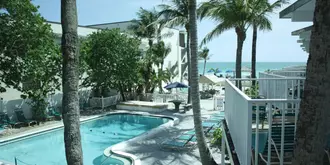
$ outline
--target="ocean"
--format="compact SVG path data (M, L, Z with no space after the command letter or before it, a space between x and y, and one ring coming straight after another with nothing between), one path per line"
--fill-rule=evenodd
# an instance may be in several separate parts
M280 69L284 67L300 65L306 65L306 62L257 62L256 65L257 78L259 72L263 72L269 69L272 70L276 69ZM224 75L226 74L225 71L230 69L231 70L235 70L235 62L207 62L206 65L205 74L211 74L206 72L212 68L219 68L222 72L218 74L222 74ZM199 62L198 68L200 74L204 74L203 73L204 62ZM242 62L242 67L247 67L251 68L251 62ZM243 75L245 75L244 72Z

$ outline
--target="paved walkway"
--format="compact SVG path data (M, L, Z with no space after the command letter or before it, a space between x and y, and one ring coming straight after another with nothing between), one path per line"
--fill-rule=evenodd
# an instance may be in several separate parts
M160 113L160 114L177 117L180 121L178 125L174 126L162 131L157 134L142 141L137 142L127 147L124 151L133 154L139 158L140 158L142 165L146 164L151 165L201 165L200 158L197 146L193 149L189 151L176 151L161 149L159 144L167 139L173 138L179 135L184 132L194 128L193 120L193 116L192 109L184 114L180 113L174 113L171 110ZM202 118L208 118L212 114L218 112L213 110L213 100L201 100L201 106ZM221 158L218 151L218 154L214 154L214 156L219 163Z

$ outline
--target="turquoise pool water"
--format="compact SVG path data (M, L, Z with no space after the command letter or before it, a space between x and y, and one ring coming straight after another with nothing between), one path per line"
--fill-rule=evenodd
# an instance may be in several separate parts
M84 164L89 165L100 165L104 158L103 155L103 151L108 147L115 144L132 138L160 125L169 121L170 119L165 118L142 116L143 115L120 114L114 114L86 122L81 124L81 130L82 144L84 160ZM0 160L4 160L14 162L14 158L16 157L28 164L39 165L66 165L63 129L59 129L53 131L3 145L0 144ZM115 159L109 159L102 165L121 165L124 163L119 160ZM19 163L20 165L24 163Z

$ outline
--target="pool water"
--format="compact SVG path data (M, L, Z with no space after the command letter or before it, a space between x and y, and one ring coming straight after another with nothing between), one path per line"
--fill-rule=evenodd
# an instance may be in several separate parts
M89 164L100 165L104 159L103 154L104 149L115 144L132 138L169 121L167 118L151 117L139 115L121 114L113 114L94 120L86 122L81 124L81 132L84 164L91 165ZM35 136L3 145L0 144L0 160L4 160L14 162L15 157L20 160L28 164L39 165L66 165L64 142L63 128L57 130ZM107 159L103 165L123 165L122 161L115 159Z

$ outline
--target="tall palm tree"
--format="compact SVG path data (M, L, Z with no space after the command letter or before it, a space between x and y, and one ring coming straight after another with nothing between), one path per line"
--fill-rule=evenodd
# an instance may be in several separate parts
M248 1L244 0L210 0L210 1L202 3L198 10L198 14L201 19L208 17L220 23L209 33L208 33L202 41L202 45L208 42L225 31L232 29L235 29L237 36L236 65L235 69L236 71L236 77L241 79L241 73L242 51L244 42L246 38L246 32L248 28L255 16L251 10L254 8L255 4L252 0ZM237 84L240 89L242 84Z
M74 165L83 165L83 159L81 142L80 125L79 117L80 119L79 102L78 90L79 72L79 58L78 60L79 53L77 27L77 13L76 0L61 0L61 13L62 35L62 42L63 64L63 73L62 77L63 93L62 105L63 111L64 135L65 149L67 164Z
M256 56L257 38L257 34L258 30L268 31L272 31L272 26L271 21L267 18L268 14L273 13L274 10L279 8L283 5L281 4L287 3L287 0L278 0L271 4L266 0L253 0L257 2L254 3L258 3L254 12L255 15L256 13L256 17L252 22L253 33L252 42L252 54L251 59L252 67L251 78L256 78ZM252 85L255 86L256 81L252 81Z
M143 60L143 67L141 67L141 72L143 76L144 82L145 85L142 85L142 93L144 94L152 91L152 83L153 71L152 67L153 61L152 62L153 57L152 48L154 41L157 36L158 29L157 28L157 24L153 23L156 22L158 18L158 12L153 8L152 10L148 10L144 9L141 7L139 11L137 12L138 20L133 20L134 23L129 28L137 37L142 38L147 38L148 40L149 49L147 51Z
M190 50L189 46L190 41L190 37L188 13L188 0L170 0L170 5L166 4L162 4L158 6L160 9L159 15L161 20L166 23L167 26L174 27L184 27L186 31L187 35L187 39L186 43L187 43L186 47L188 68L188 82L190 87L190 81L191 75L190 71L191 69L190 65L191 61L190 56ZM192 102L191 101L191 91L189 87L188 89L188 103Z
M313 24L310 43L310 53L307 64L306 77L304 92L300 105L300 112L298 118L296 134L296 142L294 152L293 165L318 165L323 164L324 147L325 147L329 138L330 124L329 120L330 116L330 112L326 107L330 107L330 91L328 87L330 83L330 72L329 68L330 60L330 26L329 22L330 18L330 0L316 0L315 5Z
M207 59L208 61L210 58L209 49L206 47L204 47L198 54L199 58L203 60L204 60L203 75L205 75L205 71Z
M149 47L152 47L154 39L156 38L157 30L157 24L152 24L157 21L158 17L158 13L154 8L150 10L143 9L142 6L139 11L137 13L138 20L133 20L133 25L130 26L129 29L132 30L135 35L141 38L147 38Z
M166 44L162 41L157 42L152 48L153 52L154 60L153 60L156 65L158 65L158 77L165 77L161 74L165 73L163 71L164 60L171 51L171 47L168 45L164 45ZM159 89L161 93L163 92L162 87L162 79L158 79L161 80L158 83Z
M189 23L191 38L190 49L191 47L191 87L192 97L193 101L192 102L194 121L194 126L196 131L197 143L199 150L200 155L202 164L205 165L216 165L216 163L210 153L210 151L206 143L205 138L203 131L202 124L200 106L199 81L198 66L198 59L197 52L198 54L197 33L197 23L196 4L196 0L189 0Z

